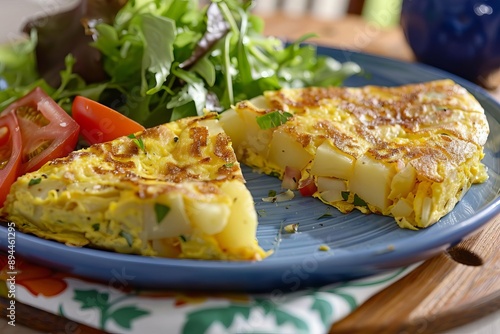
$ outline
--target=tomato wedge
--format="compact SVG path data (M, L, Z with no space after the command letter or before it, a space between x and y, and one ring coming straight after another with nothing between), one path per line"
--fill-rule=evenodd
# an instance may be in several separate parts
M16 101L7 107L1 114L2 118L10 114L14 116L20 129L22 144L16 147L21 147L21 162L19 175L39 169L44 164L48 161L57 158L65 156L74 150L79 136L79 125L49 96L44 92L41 88L37 87L25 96Z
M314 194L317 190L317 186L316 186L313 178L311 177L301 181L298 186L299 191L303 197L312 196L314 195Z
M81 134L86 141L90 144L100 143L112 140L122 136L129 135L144 130L143 126L122 114L100 103L82 96L76 96L72 106L72 115L74 119L81 127Z
M16 118L13 114L10 113L0 117L0 207L2 206L9 192L10 187L18 176L21 159L21 153L22 141L19 127Z

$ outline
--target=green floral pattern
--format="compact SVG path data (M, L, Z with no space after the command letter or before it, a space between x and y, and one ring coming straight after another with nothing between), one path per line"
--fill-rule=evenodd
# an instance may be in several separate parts
M107 321L111 320L115 321L120 327L127 330L131 330L132 328L131 323L137 318L150 314L150 312L142 309L134 305L120 306L116 306L123 300L132 298L134 296L125 294L111 301L110 298L109 293L103 293L91 288L90 290L74 290L74 295L73 300L79 302L81 310L94 309L98 310L100 317L100 321L97 327L105 330ZM62 305L60 307L60 315L65 316Z
M407 274L418 265L363 279L285 294L278 297L264 294L255 295L239 294L230 295L170 292L122 291L97 283L74 278L65 279L68 287L62 294L48 298L26 293L19 293L18 300L44 310L108 332L129 334L158 333L162 332L185 334L210 333L294 333L302 334L325 333L333 323L345 317L370 297ZM94 315L83 317L84 313Z

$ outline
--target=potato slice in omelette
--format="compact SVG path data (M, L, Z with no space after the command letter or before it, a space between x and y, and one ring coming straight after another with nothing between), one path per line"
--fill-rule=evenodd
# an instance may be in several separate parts
M214 112L202 117L187 118L148 129L140 133L73 152L69 156L49 162L39 170L20 177L13 185L3 208L3 214L7 219L15 222L19 230L75 246L90 246L125 253L180 258L231 260L260 260L268 255L258 244L256 238L257 218L251 193L245 187L243 175L231 145L231 140L223 131Z
M487 180L486 167L480 162L484 155L483 148L489 133L489 128L483 108L471 94L449 79L430 82L389 88L372 86L357 88L345 88L341 87L286 89L270 91L255 99L238 103L234 108L223 113L221 119L222 126L232 138L236 153L241 162L268 174L277 174L283 179L291 176L286 174L291 170L297 187L314 182L314 196L346 213L356 208L365 213L370 212L393 216L401 227L415 229L430 226L450 211L473 184ZM263 127L258 121L275 116L282 118L291 117L273 127Z

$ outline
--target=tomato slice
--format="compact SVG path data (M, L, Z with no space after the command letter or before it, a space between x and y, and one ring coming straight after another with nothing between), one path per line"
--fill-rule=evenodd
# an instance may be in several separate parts
M49 160L65 156L74 150L79 136L79 125L49 96L40 88L35 89L10 105L2 112L2 116L9 114L14 115L19 126L22 142L21 157L20 175L38 169Z
M21 153L22 141L19 127L16 118L13 114L10 113L0 117L0 207L3 206L11 185L15 181L18 176L21 160Z
M301 195L305 197L314 195L315 194L317 190L317 186L316 186L313 178L311 177L301 181L298 186L299 187L299 191Z
M112 140L122 136L129 135L144 130L143 126L122 114L108 107L97 102L82 96L76 96L72 106L72 115L74 119L81 127L81 134L86 141L90 144L100 143Z
M0 127L0 147L3 147L1 146L6 145L10 138L10 131L8 126L6 125L2 125L2 127Z

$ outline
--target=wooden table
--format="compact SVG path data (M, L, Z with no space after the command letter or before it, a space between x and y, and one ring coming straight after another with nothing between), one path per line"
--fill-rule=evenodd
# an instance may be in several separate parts
M485 228L453 248L452 252L441 254L427 261L406 277L376 295L349 316L332 327L331 333L432 333L462 326L494 312L500 317L500 241L500 214L485 226ZM328 46L375 54L407 61L415 61L413 54L405 40L403 32L399 27L383 28L365 21L360 16L349 16L336 21L324 21L309 17L290 17L280 14L264 17L267 34L292 40L312 31L319 36L310 40ZM500 103L500 71L489 77L489 85L494 88L488 91Z

